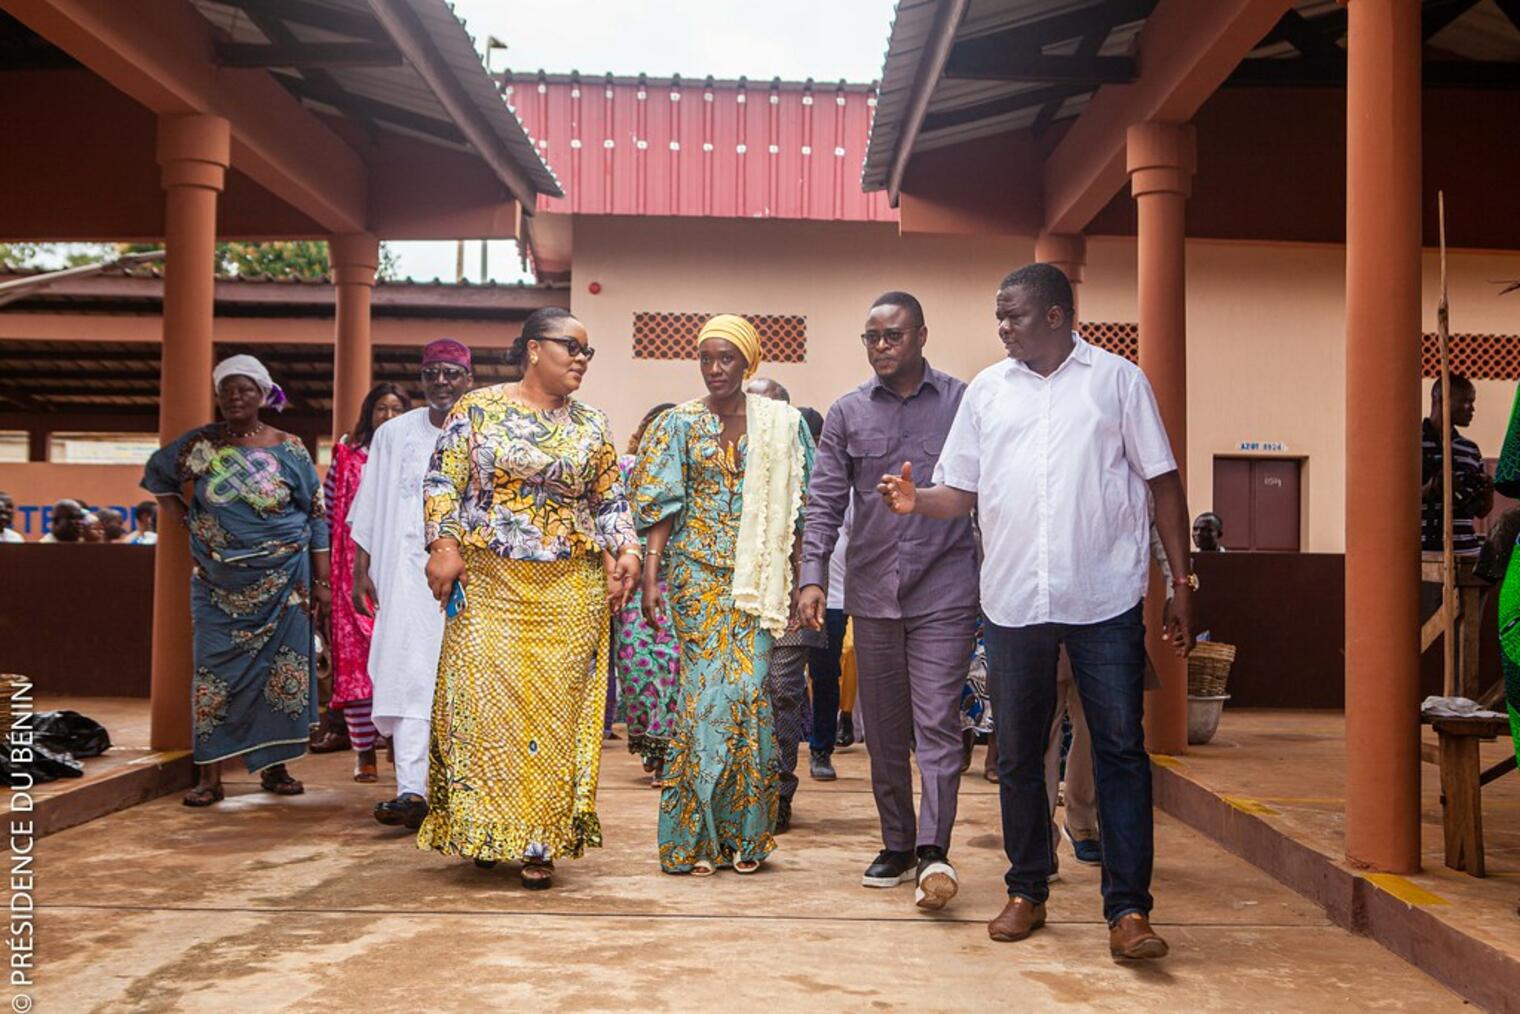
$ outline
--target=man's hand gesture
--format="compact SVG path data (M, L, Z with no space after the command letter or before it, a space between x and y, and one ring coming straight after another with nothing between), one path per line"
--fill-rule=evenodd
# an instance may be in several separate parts
M900 475L885 474L876 489L883 497L889 510L900 515L914 514L917 504L917 491L913 479L911 462L904 461Z

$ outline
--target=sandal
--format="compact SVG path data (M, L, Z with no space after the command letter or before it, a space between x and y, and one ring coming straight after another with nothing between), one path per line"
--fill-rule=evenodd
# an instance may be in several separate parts
M378 781L377 766L374 749L367 751L362 751L357 754L353 778L356 783L374 783Z
M715 864L709 860L703 859L694 863L689 875L695 877L709 877L714 876L717 870Z
M320 732L311 739L308 749L311 753L318 754L348 751L351 745L347 736L339 734L330 730Z
M304 794L304 785L290 775L283 764L277 764L265 769L260 774L260 784L263 789L276 795L289 796Z
M197 786L187 791L182 799L183 805L196 808L206 807L221 801L225 798L225 791L222 783L212 785Z
M551 887L554 869L552 861L529 860L524 862L520 874L522 885L526 890L543 890Z
M733 867L736 873L744 875L750 875L755 873L761 868L761 860L755 859L735 860Z
M492 869L497 865L497 861L479 858L475 858L473 861L476 867L482 869Z

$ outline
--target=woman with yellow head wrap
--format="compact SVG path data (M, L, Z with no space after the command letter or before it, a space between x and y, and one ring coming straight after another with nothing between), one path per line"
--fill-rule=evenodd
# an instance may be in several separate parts
M652 624L669 617L681 646L681 697L667 757L659 823L660 861L665 872L706 875L725 865L750 874L773 849L778 802L778 753L771 710L764 686L772 642L788 625L795 542L802 530L802 503L815 449L805 421L791 406L746 394L742 386L761 365L761 339L743 317L723 313L706 322L698 336L698 361L709 395L669 410L646 432L629 489L636 522L648 539L642 607ZM669 604L661 593L662 560Z

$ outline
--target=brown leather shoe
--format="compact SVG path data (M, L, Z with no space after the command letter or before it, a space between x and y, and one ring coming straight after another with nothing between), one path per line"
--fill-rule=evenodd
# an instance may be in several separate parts
M1114 959L1133 960L1146 960L1162 958L1168 954L1169 948L1166 942L1153 931L1145 914L1136 911L1120 917L1110 928L1110 950Z
M1046 910L1044 903L1037 904L1021 896L1010 897L1002 912L987 924L990 939L1001 942L1012 942L1024 939L1045 924Z

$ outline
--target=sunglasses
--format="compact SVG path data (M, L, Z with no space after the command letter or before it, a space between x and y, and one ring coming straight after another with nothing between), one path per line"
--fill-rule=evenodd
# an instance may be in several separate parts
M588 345L584 345L577 340L560 337L548 337L537 340L556 343L562 345L572 359L583 356L588 362L592 360L596 350Z
M451 382L457 381L467 375L469 371L457 366L429 366L421 368L421 376L424 381L430 382L440 380Z
M869 348L884 343L889 347L894 348L900 346L911 332L895 329L889 329L884 331L865 331L860 336L862 343Z

